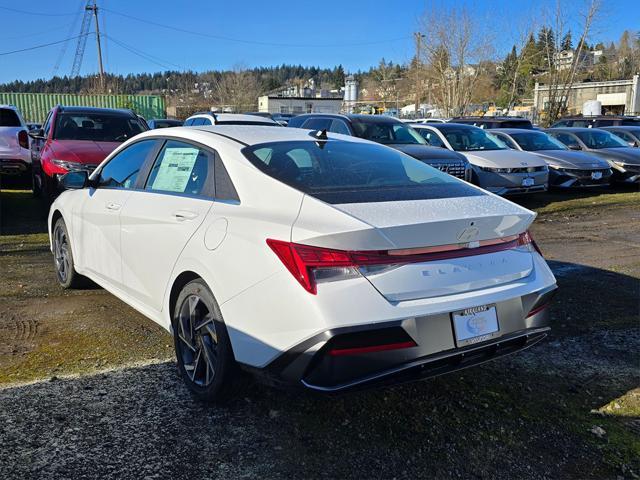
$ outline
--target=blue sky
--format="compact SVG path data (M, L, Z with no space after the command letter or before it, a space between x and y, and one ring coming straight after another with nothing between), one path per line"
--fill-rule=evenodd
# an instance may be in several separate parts
M105 66L108 71L121 74L176 69L206 70L231 68L238 64L251 67L277 65L281 63L326 66L343 65L347 71L365 70L383 58L397 62L407 62L413 54L413 34L425 9L434 12L441 3L418 0L328 0L309 2L236 0L232 1L97 0L106 26ZM86 0L70 0L44 1L0 0L0 53L26 48L64 39L79 34L79 13ZM455 3L464 4L498 37L498 48L505 52L511 48L519 25L526 25L532 9L554 4L556 0L539 0L534 4L509 0L451 0ZM0 82L51 77L64 44L57 45L10 55L0 55ZM640 11L635 0L604 0L604 8L592 38L593 42L617 40L623 29L640 29ZM89 36L81 74L97 71L95 39ZM77 41L71 40L57 70L59 74L69 74ZM139 21L125 15L192 31L202 32L211 37L182 33ZM567 7L582 5L582 0L564 0ZM40 15L17 12L8 9L36 12Z

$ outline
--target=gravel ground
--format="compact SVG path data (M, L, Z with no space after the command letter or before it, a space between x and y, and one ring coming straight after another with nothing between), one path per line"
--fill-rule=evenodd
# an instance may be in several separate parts
M528 478L637 478L640 473L640 280L640 228L640 195L620 204L610 192L578 203L557 203L556 196L536 197L535 208L542 212L533 232L557 275L560 291L552 310L553 333L548 340L524 352L479 367L414 384L336 397L277 391L245 379L233 401L211 407L195 402L178 378L165 333L99 288L62 294L51 280L50 258L38 226L21 212L19 225L4 226L5 237L0 237L0 266L4 273L0 288L0 479L117 478Z

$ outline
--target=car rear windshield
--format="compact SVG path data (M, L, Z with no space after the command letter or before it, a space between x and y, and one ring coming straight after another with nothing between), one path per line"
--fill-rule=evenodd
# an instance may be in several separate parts
M497 126L499 128L514 128L529 129L533 129L533 126L531 122L527 120L510 120L506 121L499 122Z
M249 161L266 174L300 191L332 204L382 202L472 196L483 195L480 191L438 170L395 150L373 144L330 140L325 142L297 141L267 143L246 147L241 151Z
M607 131L597 130L590 130L588 131L583 131L575 132L575 135L578 136L587 147L592 149L613 148L618 148L629 147L625 141Z
M21 125L19 118L15 111L11 109L4 108L0 108L0 127L20 127Z
M102 142L122 142L146 130L137 118L125 115L92 113L61 113L57 115L54 133L54 138L60 140L86 140Z
M376 119L376 121L358 120L353 120L352 123L356 136L379 143L386 144L426 144L425 140L412 128L402 123L390 121L381 122Z
M441 131L455 151L477 151L500 150L505 150L509 147L502 141L495 136L477 127L463 127L457 128L448 126L441 129Z
M533 132L521 133L512 133L511 136L523 150L528 151L559 150L569 150L566 146L554 138L542 132L538 132L532 131Z

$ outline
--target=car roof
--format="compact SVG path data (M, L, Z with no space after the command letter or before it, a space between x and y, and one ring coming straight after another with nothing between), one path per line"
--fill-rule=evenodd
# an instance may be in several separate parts
M616 125L614 126L598 127L598 128L606 130L620 130L625 131L640 132L640 126L632 125Z
M7 104L0 104L0 108L9 109L16 111L18 111L18 108L16 106Z
M171 132L171 136L189 138L195 132L208 132L214 134L219 138L242 144L245 146L276 142L293 141L317 141L311 134L312 130L296 128L276 128L266 125L223 125L179 127L172 128ZM373 143L369 141L350 136L337 134L328 132L329 139L355 142ZM157 130L150 130L137 135L135 138L139 138L151 136L165 136L168 134L161 129Z
M579 115L575 116L562 117L556 121L571 120L598 120L605 119L609 120L626 119L636 119L640 117L633 115L588 115L586 116Z
M456 128L461 128L459 127L470 129L481 129L478 127L470 124L456 123L453 121L449 122L443 123L421 124L419 125L423 128L434 128L440 130L444 130Z
M525 121L530 122L530 120L526 118L522 117L494 116L496 117L476 116L470 116L468 117L454 117L451 121L451 123L456 123L454 122L458 120L481 121L505 122L509 121Z
M204 112L200 113L197 113L187 118L187 120L191 118L205 117L213 119L218 122L235 122L258 123L272 123L278 125L280 124L269 118L261 116L244 114L237 114L208 112Z
M124 109L102 108L98 107L76 106L68 106L58 105L56 108L63 112L68 113L86 113L109 114L124 114L130 116L136 116L132 110L128 109Z
M552 127L554 128L549 128L544 130L544 131L549 132L557 131L574 132L584 132L597 130L601 130L600 128L578 127Z
M540 132L545 133L540 130L525 129L517 128L502 128L498 129L490 129L486 130L495 133L503 133L507 134L518 133L523 133Z
M298 115L294 118L303 119L307 117L326 118L338 118L346 120L352 120L361 121L369 123L403 123L397 118L389 116L383 115L354 114L344 114L322 113L310 113L306 114Z

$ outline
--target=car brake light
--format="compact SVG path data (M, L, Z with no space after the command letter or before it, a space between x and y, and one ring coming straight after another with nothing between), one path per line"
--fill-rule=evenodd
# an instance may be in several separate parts
M19 144L22 148L27 149L29 148L29 144L27 131L23 130L20 130L17 135L18 141Z
M425 262L485 254L522 247L532 247L539 251L528 231L518 235L502 239L479 242L479 246L471 247L466 244L458 244L434 247L430 247L423 249L406 250L358 251L345 251L306 245L267 238L266 242L298 282L309 292L313 294L317 293L317 275L324 271L371 266L396 265Z

